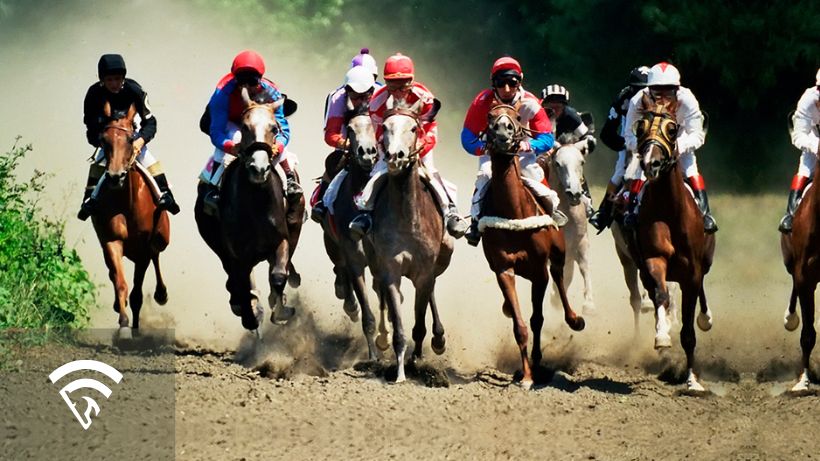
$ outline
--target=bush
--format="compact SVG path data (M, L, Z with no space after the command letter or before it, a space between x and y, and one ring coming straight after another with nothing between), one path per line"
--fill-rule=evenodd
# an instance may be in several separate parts
M28 182L20 182L14 174L23 156L32 151L31 145L19 146L19 136L10 151L0 154L0 329L18 328L37 329L68 328L80 328L89 324L88 307L95 305L95 287L75 250L66 248L63 234L64 222L41 216L39 202L47 177L43 172L36 171Z

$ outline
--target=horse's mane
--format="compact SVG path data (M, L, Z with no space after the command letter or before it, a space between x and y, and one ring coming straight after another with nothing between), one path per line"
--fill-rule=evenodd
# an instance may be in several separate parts
M578 136L573 132L568 132L560 135L556 141L562 145L574 144L579 141Z

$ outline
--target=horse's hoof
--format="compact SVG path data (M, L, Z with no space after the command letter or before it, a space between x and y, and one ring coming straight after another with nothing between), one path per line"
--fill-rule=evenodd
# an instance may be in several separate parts
M703 331L708 331L712 328L713 324L713 320L710 312L705 313L699 313L697 317L696 322L699 328Z
M534 384L532 379L525 379L527 380L522 379L518 384L521 389L526 390L531 390L533 385Z
M346 299L343 305L343 309L352 322L358 322L359 318L359 312L358 303L353 299L349 301Z
M584 330L585 326L585 319L581 316L577 316L573 318L566 318L566 322L570 328L574 331L580 331Z
M347 286L345 280L341 275L337 274L334 280L334 285L335 295L337 299L344 300L347 294Z
M285 306L278 309L274 310L271 315L270 321L277 325L284 325L288 323L288 321L294 317L296 311L295 308Z
M123 326L118 329L117 335L117 339L120 340L129 340L133 339L132 329L126 326Z
M796 312L791 314L787 313L784 318L784 326L787 331L792 331L796 330L800 323L800 319Z
M389 340L387 339L387 335L378 335L375 341L375 344L378 349L383 352L387 350L388 350L390 343L389 345Z
M231 303L230 308L232 312L235 316L242 316L242 308L240 305L236 304L232 304Z
M163 287L164 288L157 288L153 296L154 300L160 305L164 305L167 303L168 299L167 289Z
M434 352L438 355L442 355L446 350L446 340L444 336L434 336L431 340L431 347Z
M656 349L671 348L672 344L671 337L667 334L659 334L655 336L654 347Z
M289 272L287 280L288 285L293 288L298 288L301 284L301 276L297 271L293 270Z
M259 322L256 316L242 316L242 324L245 329L251 331L255 330L259 328Z

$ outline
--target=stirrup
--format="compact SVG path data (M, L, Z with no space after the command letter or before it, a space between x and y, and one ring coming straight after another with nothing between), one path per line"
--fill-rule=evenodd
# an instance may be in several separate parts
M562 227L568 223L568 217L561 211L557 209L556 208L553 212L551 216L553 220L558 227Z
M96 213L98 205L98 201L92 197L88 197L90 198L85 199L82 204L77 216L80 220L84 221L88 219L92 215Z
M478 227L478 219L474 218L471 223L469 231L464 236L468 244L472 246L477 247L479 243L481 238L481 234Z
M793 217L791 214L787 213L781 220L779 224L778 229L781 233L790 234L792 230L793 221Z
M715 220L710 214L704 214L704 229L707 234L713 234L719 230Z
M348 226L352 240L357 241L361 240L369 231L372 225L372 218L369 213L361 213L352 220Z
M304 191L300 184L297 182L295 178L288 177L287 180L286 195L290 198L297 196L303 195Z
M157 201L157 207L160 209L166 210L172 214L175 215L180 212L180 208L173 197L170 191L165 191L160 197Z
M310 218L315 222L321 224L327 212L327 209L321 200L312 207L311 212Z
M470 224L468 224L466 220L462 219L457 213L449 213L446 218L446 229L448 233L452 236L457 239L463 237L470 228Z

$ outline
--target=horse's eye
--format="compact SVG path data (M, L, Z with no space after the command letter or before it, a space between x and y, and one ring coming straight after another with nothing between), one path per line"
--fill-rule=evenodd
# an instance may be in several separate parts
M678 133L678 128L677 124L673 123L669 123L665 125L664 129L665 133L670 140L675 140Z
M648 120L639 120L635 123L634 128L634 133L638 138L643 137L646 133L648 124Z
M414 126L411 130L411 132L415 133L417 131L417 127Z

